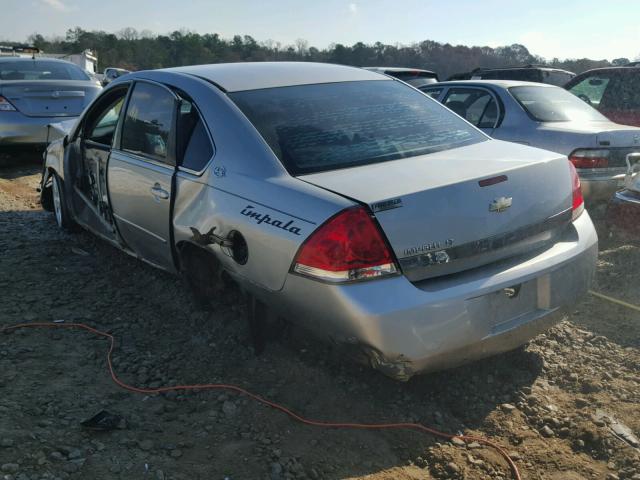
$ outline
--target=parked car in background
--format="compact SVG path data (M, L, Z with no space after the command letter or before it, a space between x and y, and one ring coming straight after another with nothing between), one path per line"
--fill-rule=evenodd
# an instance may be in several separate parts
M67 136L49 145L41 184L43 205L54 211L57 224L64 228L77 223L129 253L170 272L181 272L201 296L216 295L213 285L223 270L249 293L251 305L269 305L275 312L346 348L392 378L406 380L417 372L444 368L515 348L563 318L563 311L588 290L595 268L598 240L588 213L584 210L579 180L573 166L560 154L492 139L435 101L394 78L358 68L301 62L259 62L192 66L134 73L113 81L85 112Z
M109 67L104 70L102 83L106 85L117 78L118 78L131 72L125 69L112 67Z
M624 188L616 193L613 199L608 206L606 219L609 226L634 236L636 240L640 240L640 175L637 174L640 170L640 153L634 155L630 155L628 159L628 170L625 180Z
M580 174L585 200L594 203L608 201L616 190L622 186L626 171L626 155L640 150L640 129L613 123L593 108L565 90L554 86L528 82L479 80L475 81L443 82L423 88L424 92L434 97L456 113L494 138L534 146L567 155Z
M625 66L594 69L580 74L570 81L565 87L569 91L580 98L599 111L605 116L616 123L640 127L640 61Z
M84 70L69 62L52 59L5 57L0 57L0 154L6 154L13 149L27 147L44 148L47 137L47 125L52 122L77 117L102 89Z
M449 81L456 80L464 80L468 79L475 80L509 80L524 81L549 84L559 86L563 86L575 76L575 73L566 70L539 65L524 65L526 66L495 68L479 68L467 73L454 74L448 78Z
M399 79L417 88L438 82L439 80L437 73L427 70L409 68L395 67L364 67L364 69L391 76Z

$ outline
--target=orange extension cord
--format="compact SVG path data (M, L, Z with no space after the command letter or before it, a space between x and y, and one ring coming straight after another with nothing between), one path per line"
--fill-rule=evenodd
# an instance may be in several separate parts
M416 430L449 440L457 438L467 442L478 442L494 449L507 461L515 480L521 480L519 470L504 448L484 438L464 435L455 435L439 431L417 423L385 423L373 424L351 423L339 423L313 420L302 417L286 407L263 398L236 385L220 384L205 384L183 385L155 388L138 388L127 384L120 380L115 373L111 358L115 345L115 338L111 334L103 332L82 323L57 323L33 322L4 327L0 330L2 333L24 328L53 328L82 329L101 337L109 339L110 344L107 356L107 361L110 374L113 381L122 388L129 391L142 394L155 394L172 391L203 390L229 390L247 396L260 403L282 412L301 423L308 425L329 428L362 429L366 430L389 429L411 429Z

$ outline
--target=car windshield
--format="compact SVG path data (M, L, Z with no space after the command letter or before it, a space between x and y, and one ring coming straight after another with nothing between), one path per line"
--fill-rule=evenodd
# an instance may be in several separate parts
M78 67L70 63L41 60L33 60L31 61L8 61L0 62L0 80L90 80L90 77Z
M599 113L599 112L574 95L561 88L556 87L530 86L509 87L509 91L531 117L540 122L590 121L602 121L607 119Z
M289 172L295 175L375 163L416 156L485 141L487 137L429 97L396 81L379 81L375 80L272 88L231 93L230 97L251 121Z

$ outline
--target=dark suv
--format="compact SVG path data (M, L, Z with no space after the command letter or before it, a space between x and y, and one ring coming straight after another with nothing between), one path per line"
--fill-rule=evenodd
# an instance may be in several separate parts
M576 75L572 72L565 70L543 66L533 65L526 65L526 66L495 68L479 68L467 73L461 73L452 75L448 80L466 80L470 79L475 80L483 79L498 80L508 80L525 81L551 84L557 86L563 86Z
M585 72L577 76L567 84L565 88L598 110L609 119L617 123L640 127L640 61L625 66L594 69Z

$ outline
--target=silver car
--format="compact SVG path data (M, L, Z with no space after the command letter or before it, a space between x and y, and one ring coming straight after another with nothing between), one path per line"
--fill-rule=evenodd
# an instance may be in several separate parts
M49 145L42 182L42 201L63 228L79 224L122 250L166 271L183 274L201 295L217 295L216 281L225 272L247 292L252 320L259 320L266 307L341 346L393 378L406 380L416 373L451 366L518 347L562 318L563 312L588 290L595 267L598 237L583 204L577 173L564 155L494 140L418 90L388 76L346 66L286 62L204 65L133 73L111 83L86 111L66 137Z
M421 89L494 138L542 148L567 155L578 170L585 199L588 203L608 201L616 190L622 187L626 171L626 158L628 154L640 151L640 128L620 125L610 121L596 110L562 88L529 82L491 80L487 81L470 81L444 82Z
M47 127L49 123L79 116L85 107L97 96L102 87L78 66L66 61L44 58L4 57L0 59L0 154L5 153L16 147L29 147L44 148L47 138Z

